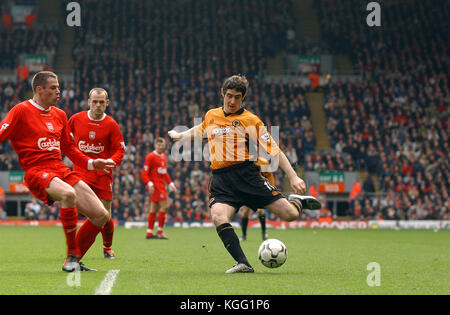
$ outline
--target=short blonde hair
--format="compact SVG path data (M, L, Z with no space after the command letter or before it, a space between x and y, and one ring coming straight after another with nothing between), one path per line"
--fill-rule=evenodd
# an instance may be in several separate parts
M91 89L89 93L89 100L94 92L98 94L103 93L104 93L105 96L107 100L108 98L108 94L106 90L102 88L94 87L96 88Z

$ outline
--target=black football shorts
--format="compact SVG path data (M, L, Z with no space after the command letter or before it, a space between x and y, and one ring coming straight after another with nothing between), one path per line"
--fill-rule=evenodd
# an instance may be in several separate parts
M246 206L255 211L266 206L279 199L284 197L281 192L264 177L261 175L259 167L252 162L245 162L240 164L235 165L225 168L212 171L212 176L209 189L210 195L210 199L209 203L210 207L216 203L222 203L234 206L237 212L241 206Z

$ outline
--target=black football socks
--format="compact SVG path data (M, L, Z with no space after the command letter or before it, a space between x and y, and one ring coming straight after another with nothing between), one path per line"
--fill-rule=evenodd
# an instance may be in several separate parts
M249 221L248 217L244 217L246 218L242 218L242 223L241 221L242 229L243 237L246 237L248 223Z
M290 200L289 202L298 210L299 214L301 214L303 209L301 208L303 207L300 201L294 200Z
M266 217L264 214L263 216L259 216L259 219L262 231L262 235L264 236L266 231Z
M223 243L225 247L233 258L239 263L243 263L249 266L251 266L248 261L244 253L241 248L239 239L234 230L231 224L225 223L216 228L217 232Z

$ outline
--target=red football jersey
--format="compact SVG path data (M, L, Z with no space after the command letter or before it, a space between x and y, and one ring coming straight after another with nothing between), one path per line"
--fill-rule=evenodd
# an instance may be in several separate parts
M69 133L66 113L60 109L53 106L46 110L30 99L14 106L0 124L0 142L9 139L13 148L18 155L20 167L25 171L31 167L49 164L62 161L61 153L67 156L75 164L87 169L88 165L89 157L85 155L74 145Z
M168 184L173 183L167 171L167 164L166 157L165 153L159 154L155 151L154 151L147 155L144 164L141 174L142 179L146 185L151 181L154 185L156 190L161 190L165 188L164 183Z
M95 120L89 116L89 111L84 111L73 115L68 122L70 133L78 149L93 159L101 158L104 159L112 159L116 164L116 168L120 165L123 159L126 147L124 142L123 137L118 125L113 118L105 114L101 120ZM73 169L79 173L88 184L103 187L109 191L112 180L112 172L96 171L89 171L78 166L74 165Z

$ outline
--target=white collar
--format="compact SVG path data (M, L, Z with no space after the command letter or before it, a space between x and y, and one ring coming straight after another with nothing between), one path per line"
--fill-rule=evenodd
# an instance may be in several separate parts
M104 113L102 117L99 119L95 119L91 117L90 112L92 111L88 110L88 118L93 121L101 121L105 119L106 115L106 113Z
M32 99L29 99L29 101L32 105L40 110L45 111L50 111L50 107L47 109L46 109L38 104Z

